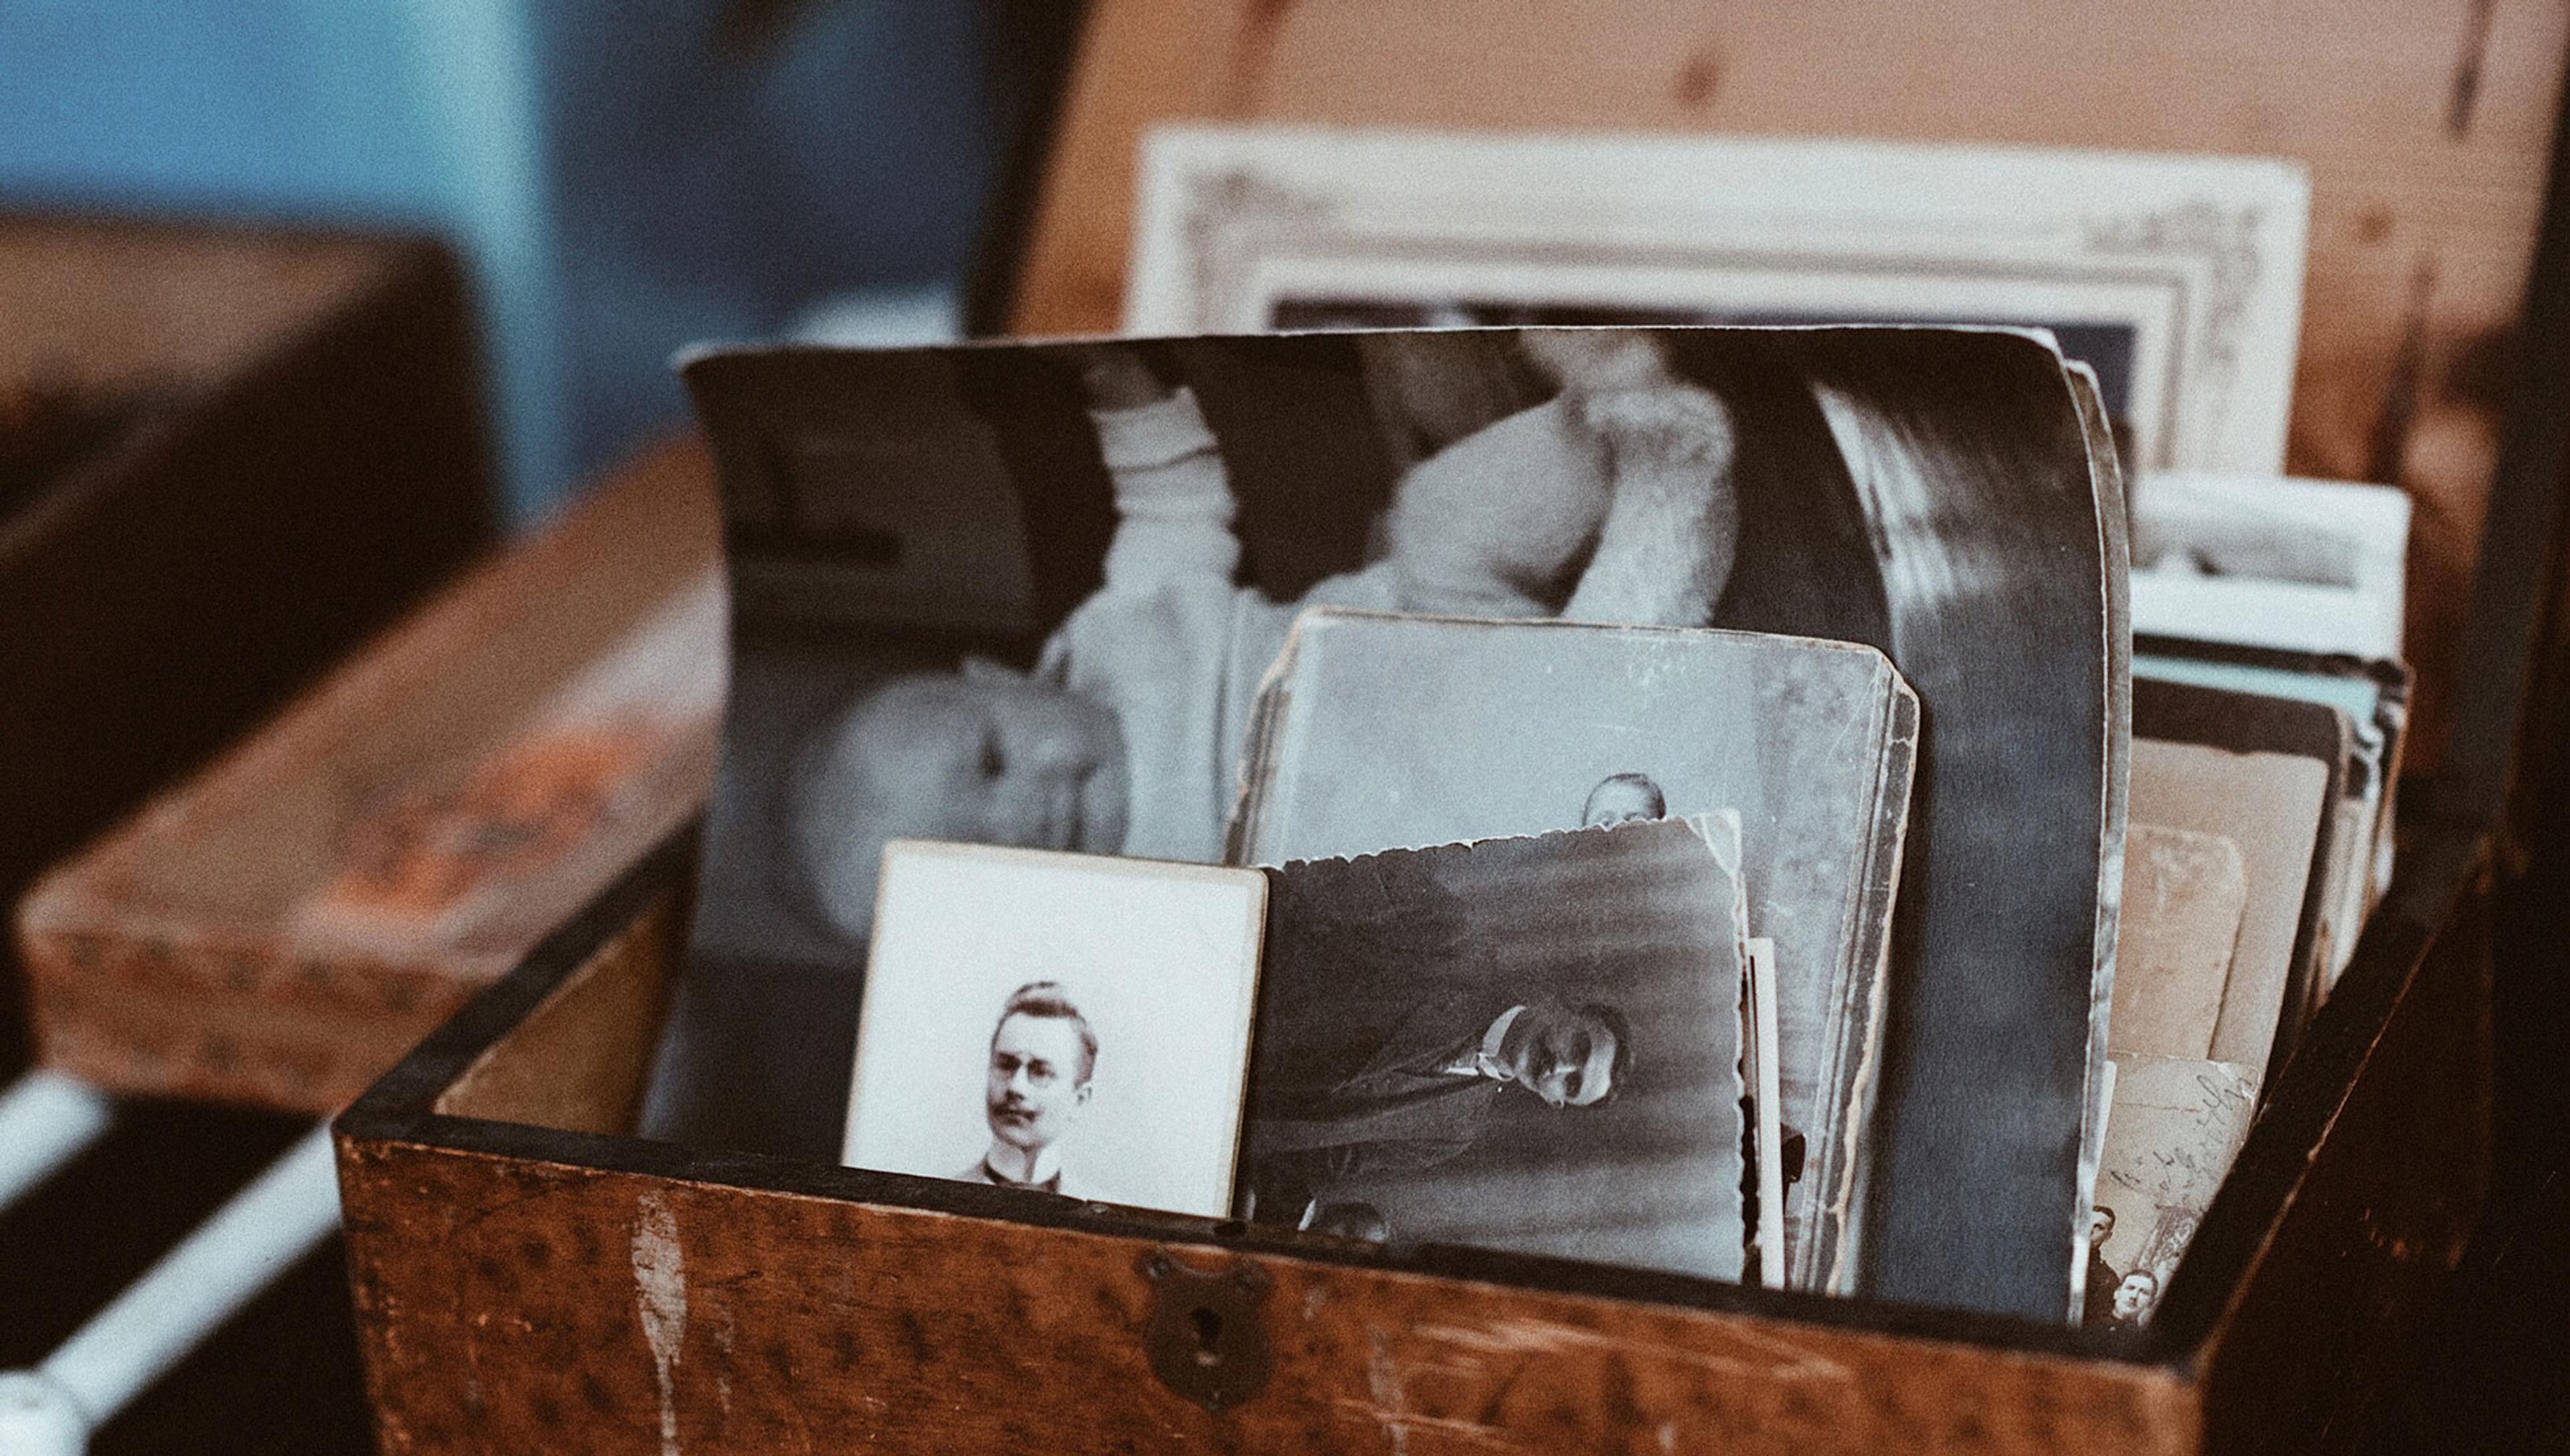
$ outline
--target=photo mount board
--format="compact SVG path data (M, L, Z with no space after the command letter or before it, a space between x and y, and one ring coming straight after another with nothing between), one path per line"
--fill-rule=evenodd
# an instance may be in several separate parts
M1061 1195L1218 1218L1231 1206L1268 896L1267 879L1252 871L982 845L897 841L887 846L849 1092L842 1162L912 1175L956 1177L1001 1138L1002 1114L981 1101L1001 1027L1022 1015L1065 1023L1094 1044L1083 1070L1049 1113L1016 1112L1017 1128L1051 1116L1071 1123L1065 1137L1045 1144ZM1009 1011L1035 986L1047 987L1045 1010Z
M1122 327L1130 333L1230 332L1363 322L1368 306L1432 310L1411 322L1943 323L2048 326L2099 368L2134 467L2281 474L2299 338L2310 183L2300 165L2279 160L1874 141L1172 124L1144 136Z

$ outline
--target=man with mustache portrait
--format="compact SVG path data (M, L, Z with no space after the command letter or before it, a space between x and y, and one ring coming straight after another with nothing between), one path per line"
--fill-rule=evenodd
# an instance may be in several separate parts
M992 1139L979 1161L954 1177L1001 1187L1028 1188L1074 1198L1091 1197L1077 1178L1066 1173L1063 1140L1077 1126L1091 1099L1097 1044L1093 1030L1059 982L1038 980L1018 988L1004 1004L990 1044L986 1083L986 1113Z

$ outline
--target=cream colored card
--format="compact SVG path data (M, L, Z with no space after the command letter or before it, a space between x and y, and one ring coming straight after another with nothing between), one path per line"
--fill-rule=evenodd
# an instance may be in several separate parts
M850 1166L980 1183L1029 1186L1065 1196L1217 1218L1230 1213L1268 882L1253 871L963 844L895 840L884 852L842 1156Z
M2253 1115L2257 1078L2249 1067L2199 1058L2116 1057L2115 1089L2097 1187L2096 1206L2112 1218L2088 1272L2092 1284L2112 1280L2114 1323L2144 1323L2245 1139Z
M2133 745L2129 813L2132 821L2232 838L2241 851L2247 879L2243 917L2210 1047L2213 1059L2246 1066L2254 1082L2263 1078L2282 1015L2301 910L2312 882L2312 864L2328 782L2328 766L2314 758L2275 753L2235 753L2199 745L2136 740Z
M2122 909L2108 1043L2112 1052L2196 1057L2209 1056L2247 903L2247 869L2239 845L2229 837L2135 822L2128 829Z

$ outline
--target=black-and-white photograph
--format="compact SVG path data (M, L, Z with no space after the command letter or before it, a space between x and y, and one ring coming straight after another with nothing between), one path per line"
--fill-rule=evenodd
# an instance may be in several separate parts
M2403 644L2411 508L2409 497L2397 488L2339 482L2164 472L2139 483L2132 498L2132 604L2136 634L2375 659L2397 659Z
M887 849L840 1161L850 1165L1218 1218L1230 1207L1267 885L1256 873L977 846L905 842Z
M2061 1254L2087 1216L2077 1174L2094 984L2111 937L2126 726L2119 698L2121 504L2113 460L2090 454L2079 376L2045 339L2003 330L1474 329L869 351L767 347L696 355L684 370L719 466L732 552L733 688L682 981L645 1106L649 1132L701 1144L784 1152L833 1150L882 844L916 837L1206 861L1220 857L1259 685L1305 606L1722 627L1859 643L1885 652L1920 698L1924 721L1892 949L1877 1111L1853 1285L1904 1298L2057 1318L2068 1297ZM1637 762L1567 791L1566 823L1611 773L1652 771Z
M1881 1049L1885 964L1919 738L1919 703L1879 650L1838 642L1710 629L1471 620L1313 608L1302 617L1264 692L1234 845L1239 859L1263 865L1737 809L1744 825L1748 923L1778 948L1769 963L1785 1051L1778 1112L1803 1156L1783 1193L1774 1269L1794 1286L1828 1288L1843 1282L1845 1230Z
M1242 1178L1242 1212L1253 1220L1404 1244L1465 1244L1737 1279L1742 1267L1741 952L1735 823L1667 821L1287 865L1275 878Z

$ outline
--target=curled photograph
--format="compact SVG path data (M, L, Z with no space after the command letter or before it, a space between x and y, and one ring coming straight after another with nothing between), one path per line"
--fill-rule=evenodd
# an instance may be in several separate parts
M2127 733L2121 489L2090 379L2044 335L1992 328L1489 328L863 351L787 346L699 352L682 369L719 466L730 551L733 684L687 958L644 1110L647 1133L696 1144L802 1154L833 1147L883 844L906 836L1209 862L1219 857L1247 758L1255 697L1300 612L1317 605L1508 620L1552 617L1781 633L1875 647L1918 695L1921 743L1888 959L1875 1112L1846 1207L1851 1259L1831 1283L1888 1297L2059 1319L2088 1209L2081 1145L2093 1095L2090 1040L2113 937ZM1558 824L1578 817L1614 763L1565 794Z

